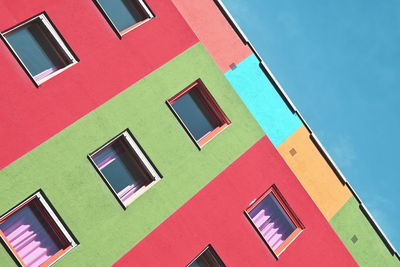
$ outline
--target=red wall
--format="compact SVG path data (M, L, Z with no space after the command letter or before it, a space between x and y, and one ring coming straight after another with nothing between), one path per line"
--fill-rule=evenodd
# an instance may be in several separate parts
M130 266L162 267L169 266L185 266L210 243L227 266L253 267L264 266L358 266L341 241L284 162L268 139L264 137L190 200L117 262L113 267ZM247 219L243 213L251 201L258 197L273 184L276 185L306 228L276 260Z
M222 71L226 72L231 69L230 65L233 63L237 65L246 58L252 54L250 48L243 43L216 5L213 0L172 0L185 19L201 41L205 46Z
M122 41L117 37L92 0L84 1L72 0L68 1L40 0L30 1L14 0L12 1L2 1L0 5L0 31L2 32L41 12L46 11L53 23L78 57L80 62L36 88L4 43L0 41L0 57L1 61L0 74L1 79L0 90L0 169L1 169L97 107L199 41L170 0L146 0L155 15L155 18L123 36Z

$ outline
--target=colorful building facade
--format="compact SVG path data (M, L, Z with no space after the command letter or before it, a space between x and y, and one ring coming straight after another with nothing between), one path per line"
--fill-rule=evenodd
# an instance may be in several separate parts
M58 2L43 0L26 3L19 0L0 4L2 15L0 53L3 63L0 105L1 132L0 177L3 192L0 196L0 266L192 266L400 266L399 256L367 211L360 200L221 2L209 0L146 0L116 1L111 4L106 0Z

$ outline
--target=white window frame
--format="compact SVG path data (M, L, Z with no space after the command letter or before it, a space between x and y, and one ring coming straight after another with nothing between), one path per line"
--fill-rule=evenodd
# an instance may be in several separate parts
M0 217L0 221L4 218L9 216L10 214L12 217L12 213L26 205L30 202L37 198L43 206L46 211L67 240L70 243L71 247L53 261L49 266L53 265L55 263L61 258L71 251L71 250L77 246L78 246L78 244L70 234L53 210L42 195L40 191L29 197L21 203L16 206L2 216ZM14 256L23 267L25 265L21 262L19 262L18 257L13 253ZM8 243L6 242L6 243L8 247Z
M127 129L123 132L115 137L99 148L94 152L88 155L89 159L108 186L112 191L115 196L123 207L126 208L139 197L152 187L156 183L161 180L161 177L139 146L134 140ZM133 150L133 151L139 158L141 162L146 169L151 175L153 181L146 185L142 187L138 190L124 202L118 197L118 194L110 183L107 178L98 167L94 161L93 157L115 141L120 138L125 138L125 139Z
M78 62L76 58L72 52L67 46L58 33L44 12L40 14L31 18L24 22L17 25L6 31L1 33L1 35L6 44L23 67L37 87L46 81L55 76L74 65ZM12 46L8 41L6 36L19 29L26 26L31 23L35 21L35 20L39 20L44 26L48 33L56 42L61 51L65 56L66 60L70 62L69 64L46 76L39 80L36 80L32 74L22 60L18 55L18 54Z
M142 25L146 22L154 18L155 17L145 1L143 0L129 0L132 1L137 1L139 5L143 8L148 17L144 19L144 20L129 27L127 31L123 33L120 32L101 4L99 0L94 0L96 3L102 14L103 14L110 25L119 38L122 39L122 35L123 36L133 30Z

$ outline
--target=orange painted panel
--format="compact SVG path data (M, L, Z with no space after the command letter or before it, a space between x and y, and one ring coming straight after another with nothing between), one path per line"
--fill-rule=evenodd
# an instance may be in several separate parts
M204 45L213 58L224 73L232 68L229 66L233 63L236 65L252 54L252 52L248 46L244 44L230 25L216 5L213 0L171 0L175 5L199 39Z
M310 138L310 134L306 128L302 126L278 147L278 150L305 189L328 221L335 215L352 195L351 192L346 185L343 185L314 144Z

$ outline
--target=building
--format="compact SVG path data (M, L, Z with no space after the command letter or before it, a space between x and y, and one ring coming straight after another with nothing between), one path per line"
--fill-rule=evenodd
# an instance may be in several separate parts
M3 66L0 105L1 132L0 175L2 187L0 198L0 266L36 266L53 264L57 266L235 266L399 266L399 256L368 213L355 193L221 2L209 0L138 0L109 2L105 0L56 2L47 0L25 2L17 1L2 3L0 58Z

